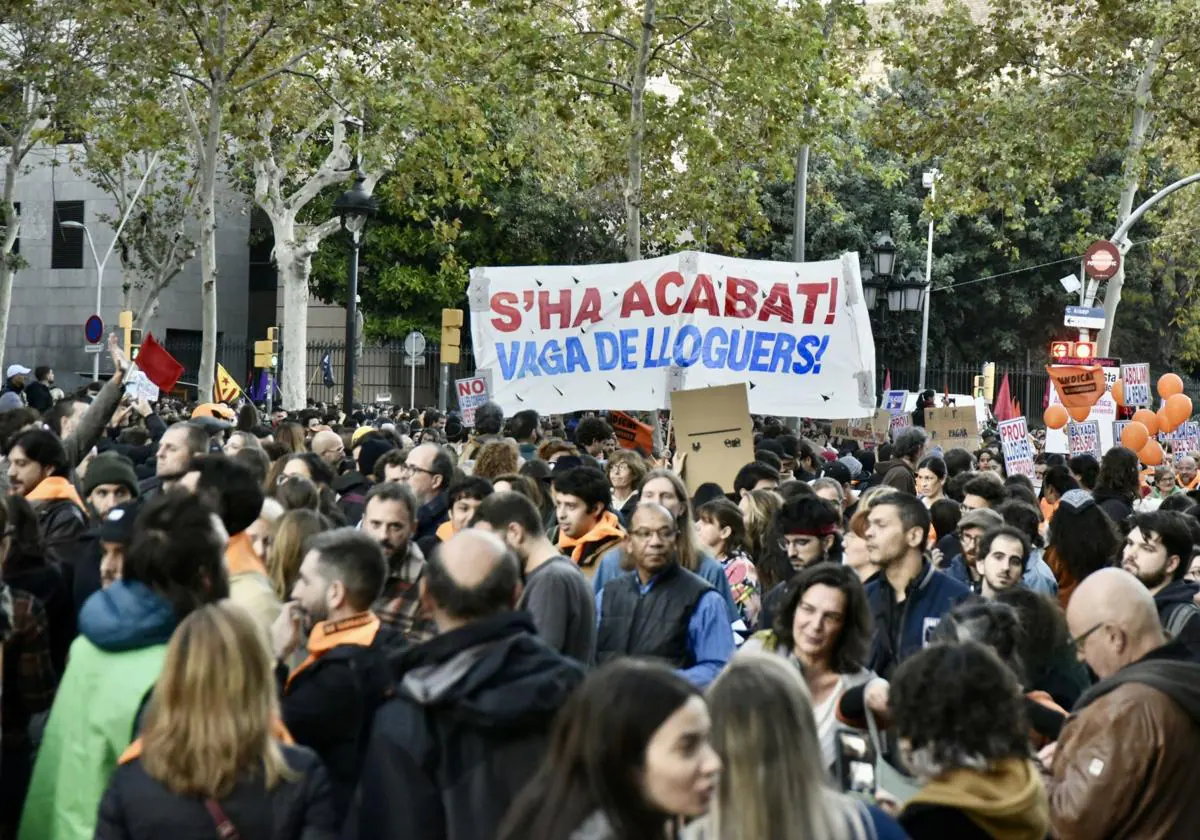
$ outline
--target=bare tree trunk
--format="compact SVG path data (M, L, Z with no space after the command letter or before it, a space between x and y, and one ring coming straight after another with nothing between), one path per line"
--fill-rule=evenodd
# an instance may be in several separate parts
M311 257L302 244L293 242L294 233L286 239L276 238L275 255L279 283L283 290L283 352L281 360L281 379L282 407L290 411L305 408L307 373L306 367L307 321L310 288ZM276 236L279 236L281 225L276 225ZM294 231L294 223L286 225Z
M15 192L15 183L18 170L17 149L10 149L5 165L5 178L2 205L7 221L4 235L0 243L0 365L2 365L5 350L15 271L11 262L12 252L19 234L20 222L16 215L13 199Z
M809 144L804 144L797 155L794 191L793 262L804 262L805 258L807 191L808 171L810 148Z
M211 394L215 377L218 325L217 287L215 190L221 125L223 88L221 82L214 80L209 95L209 109L201 178L199 246L201 265L202 307L202 348L198 378L198 399L205 402Z
M1139 185L1139 173L1142 162L1141 158L1147 137L1152 114L1149 107L1152 97L1151 88L1164 45L1164 38L1160 35L1151 45L1146 61L1136 85L1131 130L1123 165L1123 186L1119 201L1116 228L1120 227L1131 214ZM1100 333L1098 351L1099 356L1106 358L1109 354L1116 310L1120 302L1125 272L1125 262L1122 258L1120 269L1107 283L1104 305L1106 326ZM1089 305L1094 301L1096 291L1092 289Z

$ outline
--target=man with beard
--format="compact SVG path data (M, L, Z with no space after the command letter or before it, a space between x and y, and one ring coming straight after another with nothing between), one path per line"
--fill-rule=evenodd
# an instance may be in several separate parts
M774 518L773 532L779 535L778 545L770 549L767 556L759 561L769 563L778 582L763 597L759 624L763 627L770 627L777 612L786 598L787 585L794 574L812 565L826 561L841 562L841 513L832 504L814 495L804 495L786 501Z
M209 435L207 430L185 421L173 424L163 434L159 440L155 458L156 474L140 484L143 497L172 489L187 473L192 458L209 452Z
M1030 551L1030 545L1022 532L1010 526L1003 526L986 532L979 542L976 565L982 583L981 594L986 599L994 598L998 594L1020 585Z
M89 516L88 541L82 544L74 570L73 592L77 612L91 595L102 588L104 576L103 571L105 556L110 552L103 537L104 526L111 511L139 496L138 480L132 463L122 455L106 451L94 458L87 471L83 485ZM123 512L115 522L121 522Z
M1121 567L1135 576L1153 596L1162 626L1169 636L1182 642L1196 655L1200 657L1200 608L1193 601L1200 589L1200 584L1184 580L1193 552L1193 542L1186 515L1173 511L1157 511L1133 516L1126 538Z
M339 820L344 817L358 780L363 743L360 736L389 684L385 650L400 638L369 609L383 587L386 568L379 542L348 526L318 535L310 541L289 600L270 632L282 697L281 712L284 724L297 743L317 751L330 774ZM307 657L289 673L284 663L300 645L307 630Z
M406 483L386 482L372 488L366 497L361 525L363 531L380 545L387 565L387 572L382 591L374 603L373 610L383 623L392 627L407 641L414 643L426 641L436 635L436 628L429 613L421 605L419 584L424 573L425 559L413 538L417 514L417 500Z
M10 492L24 497L36 511L47 558L60 567L73 565L78 555L79 541L86 529L85 503L67 477L70 469L66 453L59 439L47 430L38 428L24 432L10 445L7 455Z
M977 595L982 585L982 581L978 570L979 550L980 541L987 532L1005 525L1002 514L988 508L983 508L965 513L958 523L957 532L962 549L962 553L952 558L943 570L948 576L969 587Z
M734 653L734 637L722 597L707 581L679 566L676 544L679 526L671 512L658 503L644 502L637 506L631 520L628 549L635 568L609 581L596 598L597 626L597 662L601 664L621 656L652 657L680 670L679 674L701 688L709 685Z

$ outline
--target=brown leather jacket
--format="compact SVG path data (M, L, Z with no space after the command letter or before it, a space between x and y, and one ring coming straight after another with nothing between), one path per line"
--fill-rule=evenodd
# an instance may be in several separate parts
M1200 720L1196 720L1197 708L1188 709L1163 691L1141 682L1124 682L1086 705L1087 694L1080 701L1081 710L1069 719L1058 742L1049 789L1053 836L1062 840L1090 840L1094 838L1121 838L1125 840L1171 840L1196 837L1200 821L1200 797L1196 793L1195 768L1200 749ZM1200 665L1184 662L1188 653L1175 650L1179 643L1170 643L1141 661L1170 660L1192 670L1186 682L1200 681Z

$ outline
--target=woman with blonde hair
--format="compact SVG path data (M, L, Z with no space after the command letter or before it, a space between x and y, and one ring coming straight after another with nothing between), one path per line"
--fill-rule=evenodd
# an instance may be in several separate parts
M757 561L766 554L766 540L769 539L771 524L783 503L783 497L773 489L757 489L749 492L741 498L738 504L744 518L748 553Z
M148 704L144 732L124 753L101 802L95 836L99 840L156 840L167 836L179 840L208 837L285 840L323 840L335 837L338 830L328 777L314 753L292 745L280 722L275 677L266 642L253 619L241 608L226 602L198 608L179 625L169 645L163 667Z
M274 436L275 442L283 446L289 454L304 453L307 449L304 429L299 423L291 422L284 422L275 429Z
M278 521L265 561L275 592L282 601L287 601L299 575L299 569L304 557L304 546L310 538L332 526L315 510L302 508L288 511Z
M810 698L799 672L780 657L746 651L737 655L707 691L714 745L723 765L711 814L688 827L684 834L685 840L863 840L899 840L907 836L897 823L883 812L832 789L828 784Z

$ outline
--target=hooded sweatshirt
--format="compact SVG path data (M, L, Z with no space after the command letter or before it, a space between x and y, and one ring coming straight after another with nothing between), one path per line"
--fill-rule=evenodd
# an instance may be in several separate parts
M1049 801L1040 774L1033 762L1027 759L1009 758L995 763L988 772L965 769L954 770L929 782L906 805L900 822L907 827L907 821L924 810L942 808L958 811L995 840L1044 840L1050 829Z
M1193 600L1200 591L1200 584L1185 580L1175 580L1154 595L1155 605L1163 628L1173 637L1179 640L1195 655L1200 657L1200 610Z
M614 543L625 538L626 534L615 514L610 511L605 511L598 522L582 538L574 539L564 534L559 534L558 547L574 561L584 572L590 578L594 576L596 569L596 561L602 553Z
M121 580L90 597L79 614L80 635L71 646L68 664L46 726L22 818L19 837L23 840L89 840L93 835L99 803L118 759L132 740L135 721L144 699L159 676L166 650L166 643L178 622L170 603L141 583Z

